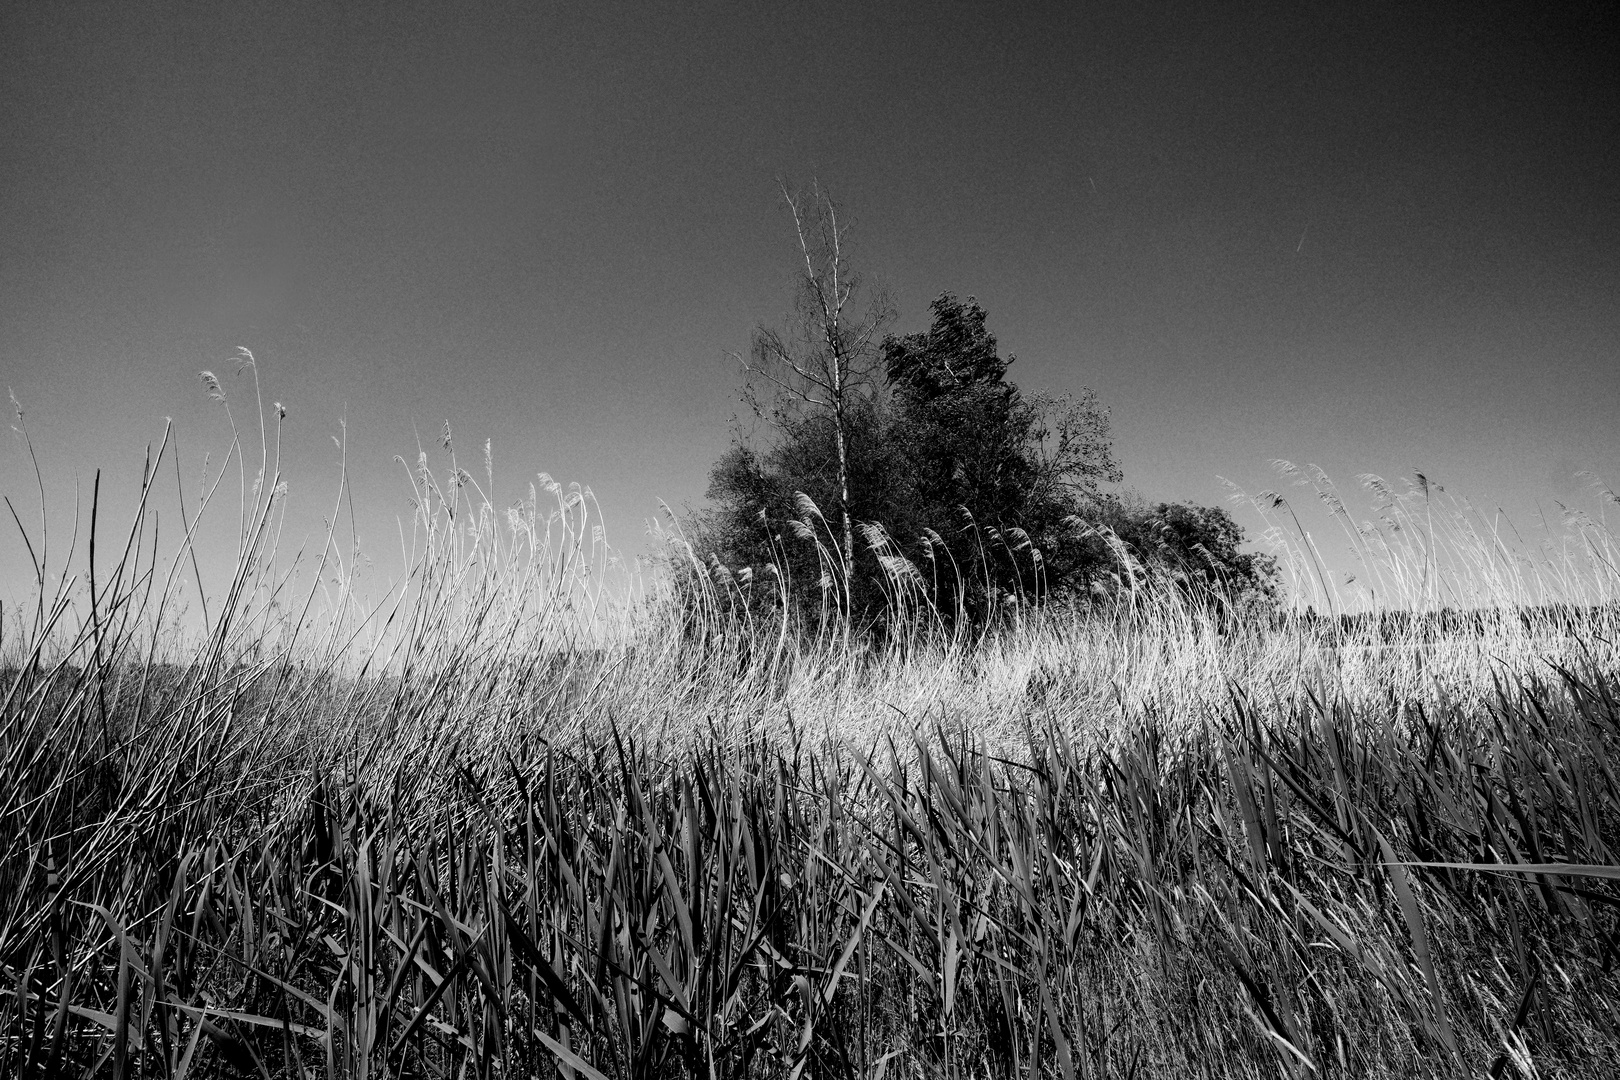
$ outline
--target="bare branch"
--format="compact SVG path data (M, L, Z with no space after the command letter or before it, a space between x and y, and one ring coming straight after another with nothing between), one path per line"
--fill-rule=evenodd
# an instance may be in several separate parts
M782 399L795 401L825 413L833 426L842 545L839 561L842 574L842 603L849 603L854 550L849 461L849 415L857 401L877 392L878 340L882 329L893 319L893 307L883 295L875 296L864 320L851 320L848 309L862 282L849 268L843 246L845 230L834 198L813 181L808 192L795 191L784 179L779 188L793 222L803 269L796 288L795 318L787 333L762 326L756 331L749 360L737 357L749 379L769 384Z

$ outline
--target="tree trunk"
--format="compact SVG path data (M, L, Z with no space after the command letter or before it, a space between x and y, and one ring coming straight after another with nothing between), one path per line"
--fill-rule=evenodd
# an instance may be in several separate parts
M845 616L845 635L847 640L849 619L852 615L852 594L851 589L854 554L852 523L850 509L847 456L842 397L836 401L835 416L835 436L838 458L841 521L843 538L844 556L842 561Z
M835 428L835 439L838 457L838 472L843 549L842 563L844 618L844 638L847 647L850 624L853 614L852 580L855 555L849 493L845 405L845 397L848 366L841 347L836 315L827 315L824 305L825 330L832 366L832 399Z

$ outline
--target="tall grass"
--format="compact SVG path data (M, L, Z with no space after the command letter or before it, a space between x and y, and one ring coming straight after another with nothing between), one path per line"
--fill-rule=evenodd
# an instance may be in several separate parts
M10 620L0 727L0 1075L153 1076L845 1076L1610 1075L1620 1054L1615 957L1620 798L1613 540L1599 522L1573 521L1569 547L1526 554L1497 535L1463 529L1431 492L1406 492L1356 539L1375 590L1352 605L1268 495L1284 559L1300 573L1298 608L1255 620L1153 585L1122 555L1114 603L1019 613L978 641L936 632L907 591L918 632L866 649L820 613L742 602L752 584L667 540L704 587L674 604L660 577L613 561L590 492L540 479L511 510L497 511L487 450L482 479L458 465L448 426L441 441L448 470L405 464L416 510L394 587L367 594L334 527L319 552L278 553L287 492L277 466L276 407L249 464L241 432L174 534L157 532L158 485L175 453L167 437L148 462L132 522L109 533L93 491L84 563L48 553L42 527L26 527L39 601ZM238 491L236 569L187 636L173 629L181 582L198 580L197 523L232 470Z

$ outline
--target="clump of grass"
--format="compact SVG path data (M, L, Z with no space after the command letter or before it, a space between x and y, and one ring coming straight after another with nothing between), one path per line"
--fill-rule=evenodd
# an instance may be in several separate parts
M847 1076L1606 1075L1619 1055L1615 970L1620 785L1611 766L1620 729L1610 607L1506 603L1479 617L1240 621L1174 593L1133 590L1117 609L1024 614L975 643L922 632L867 652L809 617L809 632L734 600L721 568L699 568L714 592L697 609L619 587L589 493L540 480L509 514L496 514L485 482L458 468L447 427L448 479L408 467L417 507L407 572L387 595L364 602L333 534L304 564L329 594L275 558L285 493L268 437L250 481L238 434L225 457L241 488L237 569L178 663L171 613L205 503L185 513L179 545L163 560L150 510L169 441L152 457L121 555L109 559L93 500L88 532L96 583L87 608L40 557L37 611L10 637L0 734L0 1075L508 1076Z

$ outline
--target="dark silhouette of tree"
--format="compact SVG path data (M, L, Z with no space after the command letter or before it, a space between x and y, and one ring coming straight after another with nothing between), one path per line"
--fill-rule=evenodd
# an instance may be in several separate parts
M830 415L792 400L779 400L770 415L769 438L761 446L737 437L711 469L708 491L709 509L695 520L695 544L702 553L732 567L785 563L794 597L803 609L813 611L832 599L834 607L860 618L881 607L883 599L875 579L880 569L868 547L854 537L854 556L841 566L836 549L843 543L839 502L841 488L837 446L838 431ZM887 520L889 508L904 501L904 474L888 443L888 416L880 398L863 396L850 402L843 419L845 470L852 530L855 523Z
M884 369L894 393L892 442L908 465L912 496L910 528L915 537L941 537L953 551L955 569L969 564L974 572L947 577L941 606L953 611L991 610L997 597L1043 597L1052 584L1051 556L1064 546L1065 522L1095 496L1100 484L1120 481L1121 474L1112 452L1108 416L1089 389L1077 395L1025 395L1006 378L1014 357L1002 358L986 324L986 313L971 296L965 303L947 292L932 302L930 330L884 341Z
M836 594L845 622L879 628L900 594L922 596L945 625L982 624L1017 605L1043 602L1058 594L1081 601L1119 586L1127 562L1193 592L1269 596L1276 568L1268 556L1243 553L1243 532L1223 509L1158 503L1103 490L1123 479L1112 449L1109 415L1090 390L1065 395L1025 394L1006 377L1015 358L1001 355L983 307L945 292L933 301L928 330L872 342L887 308L879 303L865 322L846 325L835 316L849 301L824 307L820 297L851 282L836 245L837 276L816 277L816 258L808 254L795 343L767 330L756 335L751 373L764 374L777 393L757 408L772 436L760 446L740 435L710 471L710 508L698 521L697 544L706 556L727 567L754 569L728 579L758 582L769 563L785 570L795 602L811 610ZM812 251L799 211L801 248Z

